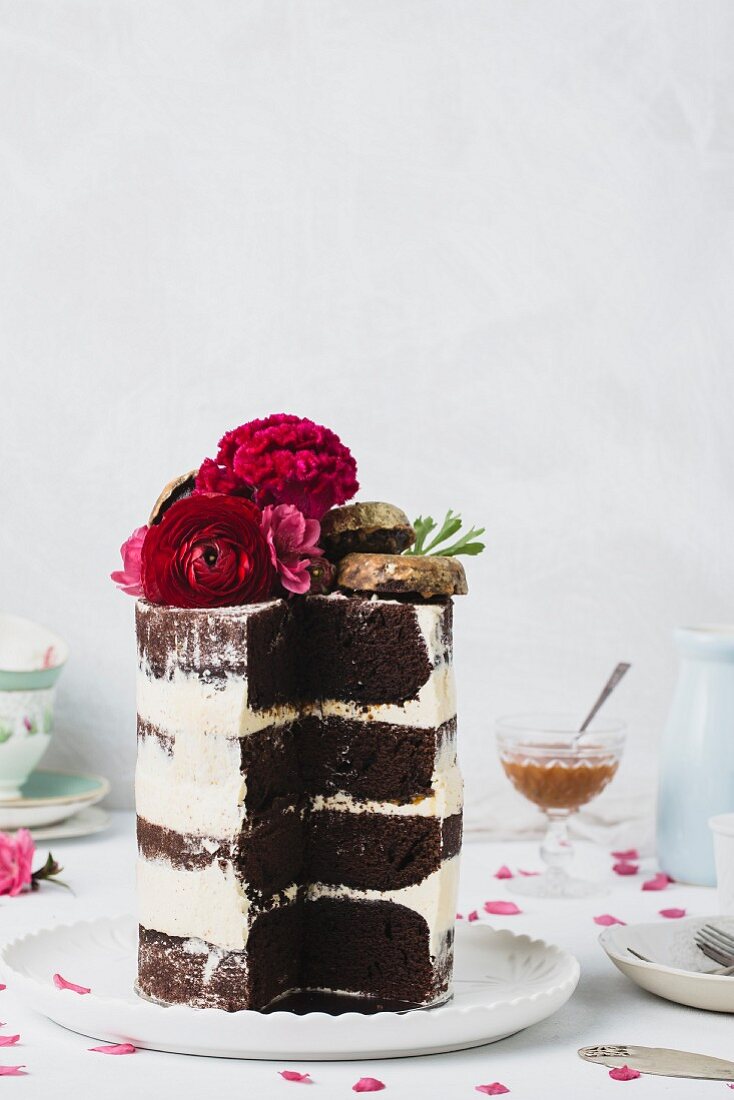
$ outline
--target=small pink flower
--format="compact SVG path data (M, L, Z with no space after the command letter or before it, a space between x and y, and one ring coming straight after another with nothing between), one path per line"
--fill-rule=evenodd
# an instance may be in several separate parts
M634 863L623 861L613 864L612 870L617 874L623 876L634 875L638 873L639 869L639 865Z
M627 923L610 914L603 914L594 917L593 919L595 924L605 927L615 925L624 925Z
M359 1092L372 1092L381 1091L386 1088L385 1084L376 1078L368 1077L362 1077L352 1087L352 1091Z
M672 919L679 919L686 916L686 910L683 908L668 908L659 910L659 915L665 918Z
M296 1071L286 1070L278 1071L282 1078L287 1081L308 1083L312 1083L309 1073L301 1073Z
M6 1066L0 1065L0 1076L14 1076L27 1075L26 1072L25 1065L11 1066Z
M502 865L495 873L494 877L498 879L510 879L514 877L512 872L507 865Z
M509 1093L511 1091L506 1086L499 1082L495 1082L491 1083L474 1086L476 1091L486 1095L493 1096L501 1095Z
M636 1079L641 1076L640 1072L631 1068L624 1064L622 1067L614 1068L609 1071L609 1077L618 1081L628 1081Z
M631 848L623 851L615 851L611 853L612 857L616 860L623 861L621 862L635 861L639 859L639 851L635 848Z
M21 1038L20 1034L9 1036L0 1036L0 1047L10 1046L16 1044Z
M644 882L641 887L643 891L659 891L665 889L672 880L665 872L657 872L653 878Z
M16 896L27 886L31 886L32 864L35 848L31 835L27 829L19 829L14 837L6 833L0 832L0 895Z
M307 519L292 503L273 506L269 505L262 512L262 528L267 540L273 564L277 571L283 589L296 594L304 594L309 591L311 583L309 568L312 559L324 553L317 545L320 534L320 525L317 519Z
M475 922L479 920L478 912L475 910L469 913L467 918L468 922Z
M141 560L143 543L148 530L147 526L136 528L120 549L123 562L123 569L111 573L111 580L125 593L134 596L144 596L141 578Z
M95 1052L103 1054L116 1056L121 1055L136 1054L136 1048L131 1044L127 1043L119 1044L103 1045L92 1048L88 1048L90 1052Z
M487 914L504 916L521 914L522 910L513 902L505 901L486 901L483 907Z
M28 716L24 716L22 721L25 730L29 733L33 730L33 723Z
M91 993L91 989L69 981L62 977L59 973L53 974L53 982L56 987L61 990L69 990L81 995L87 994Z
M456 913L455 918L457 920L463 920L463 914L459 913Z

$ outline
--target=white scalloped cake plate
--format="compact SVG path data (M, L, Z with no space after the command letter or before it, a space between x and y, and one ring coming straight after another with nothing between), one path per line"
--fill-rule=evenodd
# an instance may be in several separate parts
M269 1014L159 1006L137 997L132 988L136 974L136 925L128 915L64 925L19 937L1 951L7 981L27 1005L68 1029L108 1043L130 1042L138 1047L185 1054L254 1059L325 1060L398 1057L460 1050L497 1041L543 1020L559 1010L573 994L581 972L575 958L559 948L531 938L475 924L457 927L454 998L446 1005L425 1011L364 1015L349 1013L335 1017L317 1011L300 1016L287 1012ZM51 977L57 971L67 980L92 988L88 996L55 988Z
M676 1003L705 1010L734 1013L734 977L715 974L716 964L707 959L695 946L694 933L704 924L713 924L734 934L734 918L718 915L662 922L610 926L600 934L599 942L613 963L621 972L644 990ZM630 954L628 947L654 961L644 962Z

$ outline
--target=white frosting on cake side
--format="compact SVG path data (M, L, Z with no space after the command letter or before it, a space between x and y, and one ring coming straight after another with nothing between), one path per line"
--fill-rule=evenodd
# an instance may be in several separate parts
M203 734L182 735L175 738L170 755L155 737L147 737L139 741L135 781L135 798L137 814L149 822L186 834L200 835L223 839L236 835L242 827L245 809L246 780L240 769L240 749L238 740Z
M186 870L174 868L166 862L139 859L137 876L139 921L144 926L170 935L204 942L226 950L243 950L247 943L250 925L255 915L230 863L226 863L224 871L217 863L203 870ZM442 939L454 923L460 858L453 856L420 883L396 890L363 890L317 883L307 888L307 901L324 897L371 901L389 901L410 908L425 919L430 931L430 952L437 956ZM293 884L269 902L269 906L287 904L295 899L299 888Z

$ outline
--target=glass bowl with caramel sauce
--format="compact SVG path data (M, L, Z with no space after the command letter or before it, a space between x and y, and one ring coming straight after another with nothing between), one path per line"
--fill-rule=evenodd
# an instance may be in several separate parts
M507 887L517 894L546 897L584 897L599 892L595 884L572 878L567 871L574 854L568 835L568 818L581 807L599 795L616 774L624 745L625 727L621 720L597 718L580 737L573 716L521 715L501 719L497 724L497 741L500 759L505 773L518 792L541 809L547 817L547 831L541 846L541 856L547 867L546 872L540 876L510 881Z

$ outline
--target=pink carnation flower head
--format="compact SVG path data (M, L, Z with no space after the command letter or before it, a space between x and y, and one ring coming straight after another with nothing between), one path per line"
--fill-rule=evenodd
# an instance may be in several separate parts
M330 508L344 503L353 497L359 488L356 476L356 463L351 453L334 432L309 420L288 414L274 414L264 419L253 420L225 434L221 440L215 461L208 459L202 464L196 483L197 490L220 492L254 492L254 499L259 506L292 504L307 518L320 519Z
M15 897L27 886L31 886L32 864L35 851L34 843L30 833L27 829L19 829L13 838L9 833L0 832L0 895L8 895Z
M275 506L268 505L262 511L262 527L270 550L271 558L283 588L294 594L306 594L311 586L309 567L313 558L320 556L323 552L317 545L320 534L320 523L314 519L307 519L294 505L284 504Z
M136 528L120 549L124 569L111 573L111 579L122 591L129 595L140 596L144 595L141 578L141 560L143 543L148 530L147 526Z

